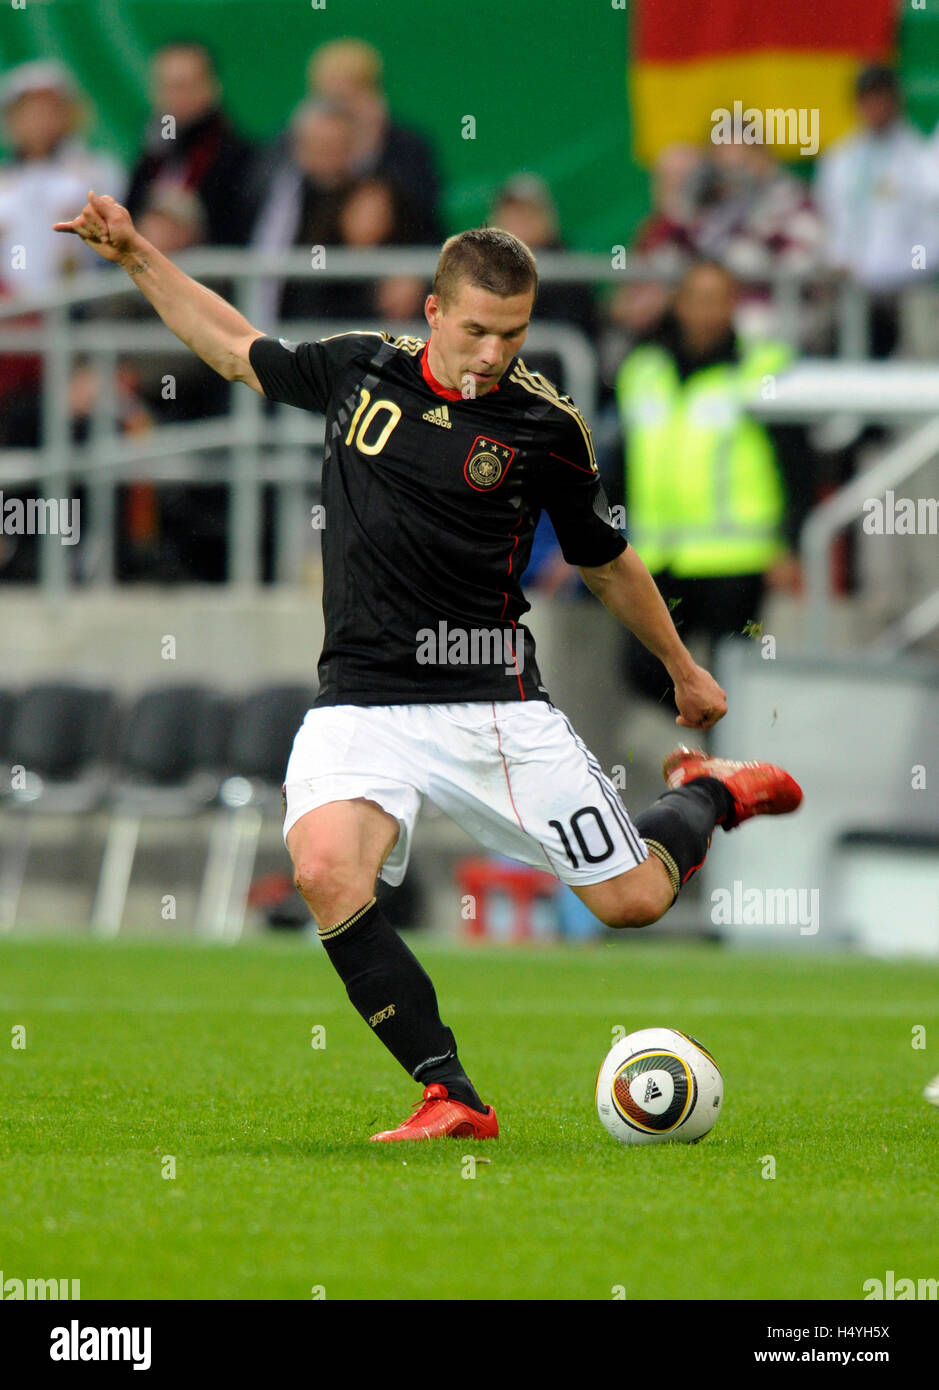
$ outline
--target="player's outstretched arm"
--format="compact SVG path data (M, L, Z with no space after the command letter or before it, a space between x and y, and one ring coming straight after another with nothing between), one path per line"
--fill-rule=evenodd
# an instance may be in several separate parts
M249 344L262 335L231 304L181 271L138 232L126 208L107 195L98 195L91 191L84 211L71 221L53 224L56 231L76 234L106 260L121 265L173 333L226 380L245 382L260 394L265 394L248 358Z
M695 662L680 638L665 604L647 568L631 545L612 561L600 567L579 569L584 581L616 618L632 631L649 650L660 659L674 682L676 706L679 712L675 722L685 727L709 729L727 713L726 693L706 670Z

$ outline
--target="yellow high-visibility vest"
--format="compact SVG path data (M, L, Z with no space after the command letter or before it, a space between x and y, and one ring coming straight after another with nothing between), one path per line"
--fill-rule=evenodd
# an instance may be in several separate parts
M792 359L791 350L783 343L769 341L742 346L740 360L705 367L681 381L671 354L654 344L638 347L625 359L617 375L616 394L626 447L626 519L628 539L651 571L669 570L678 577L703 577L764 572L787 551L782 532L786 498L772 443L764 427L746 413L745 401L768 379L772 380Z

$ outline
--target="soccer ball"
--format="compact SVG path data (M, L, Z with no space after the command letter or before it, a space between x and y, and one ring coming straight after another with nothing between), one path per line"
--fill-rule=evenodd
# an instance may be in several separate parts
M623 1144L644 1144L675 1140L695 1143L710 1131L719 1116L723 1095L723 1079L714 1058L697 1040L677 1030L669 1028L648 1028L629 1033L611 1048L598 1072L595 1097L600 1120L613 1137Z

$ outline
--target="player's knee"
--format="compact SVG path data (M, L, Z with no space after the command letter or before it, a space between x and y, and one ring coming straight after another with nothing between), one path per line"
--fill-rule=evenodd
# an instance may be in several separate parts
M356 880L360 875L350 864L328 854L310 851L297 859L294 864L294 886L314 912L318 906L330 905L364 893L364 885L360 887Z
M634 889L616 900L601 917L605 924L614 929L639 929L652 924L660 919L663 914L662 904L655 892L642 889Z

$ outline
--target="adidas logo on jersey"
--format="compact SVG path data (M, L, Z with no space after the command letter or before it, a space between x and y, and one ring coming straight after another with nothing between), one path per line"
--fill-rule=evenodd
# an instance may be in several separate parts
M448 429L452 428L447 404L439 407L430 409L422 414L422 419L434 424Z

